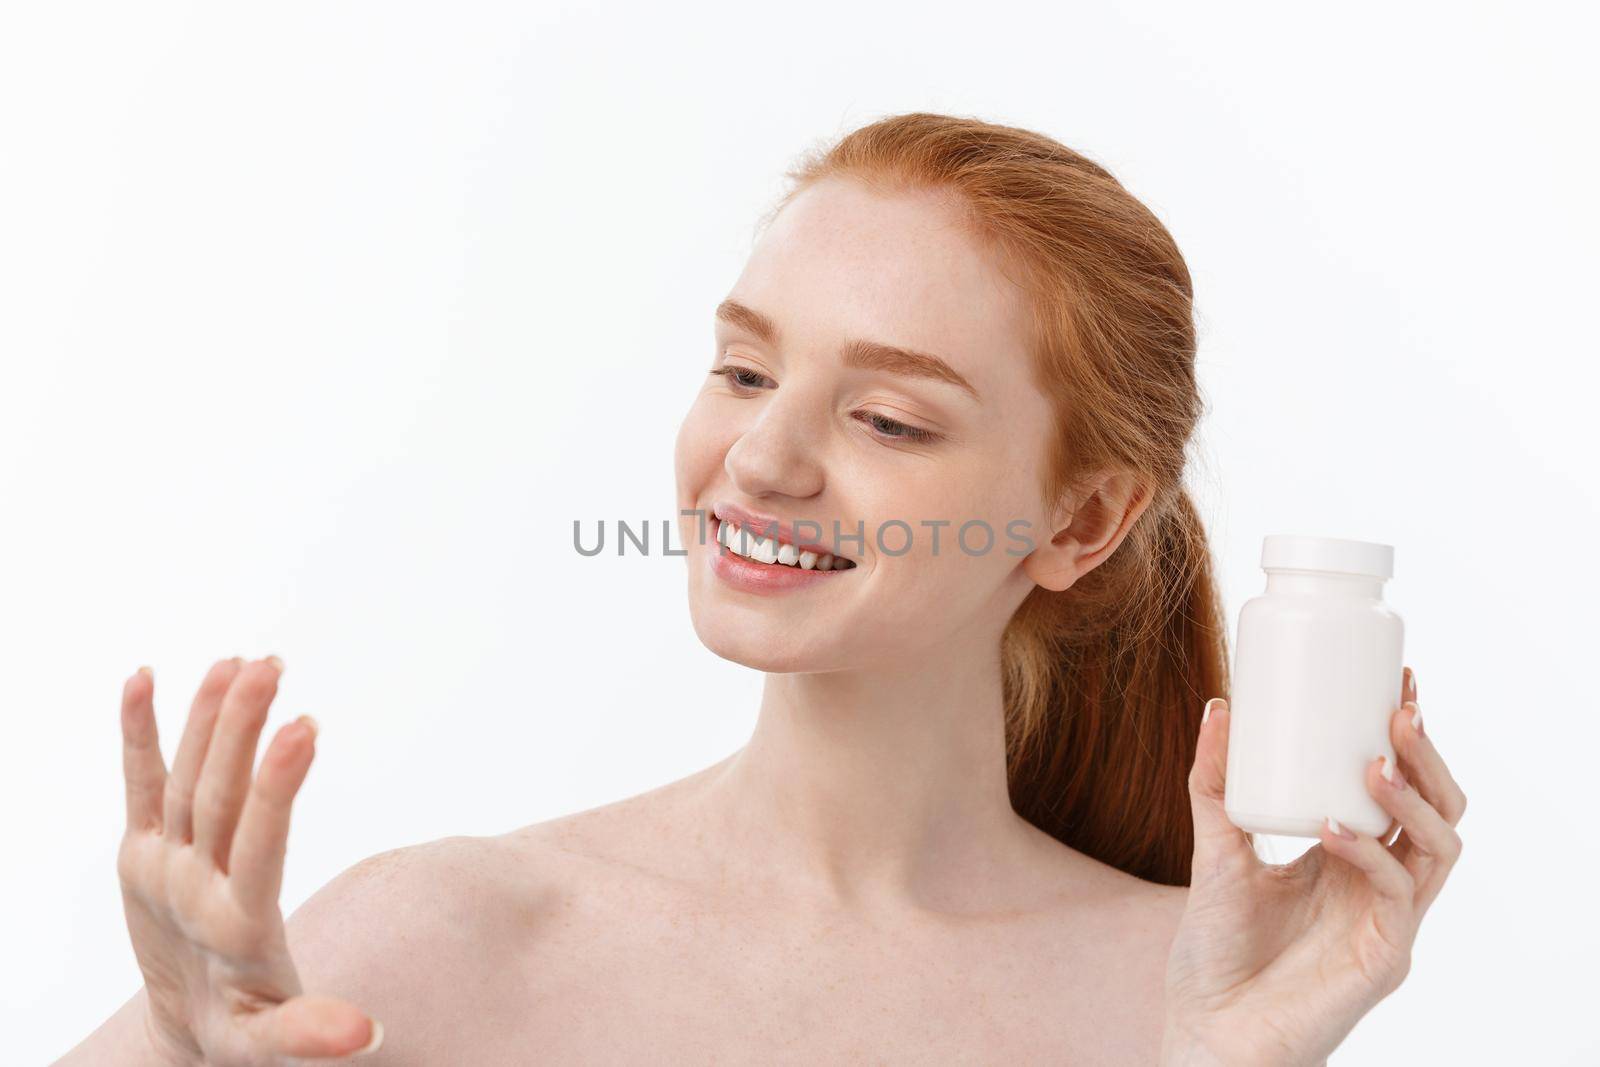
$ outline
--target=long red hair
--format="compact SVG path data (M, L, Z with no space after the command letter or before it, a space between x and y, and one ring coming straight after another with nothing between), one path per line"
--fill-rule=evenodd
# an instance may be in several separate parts
M992 249L1030 299L1037 380L1057 410L1057 433L1038 474L1047 501L1085 487L1086 476L1106 467L1139 471L1152 500L1115 552L1064 592L1033 589L1010 621L1002 639L1010 796L1017 813L1065 844L1131 874L1162 884L1188 885L1194 846L1188 783L1204 700L1228 693L1226 627L1203 524L1183 481L1187 445L1204 408L1196 382L1192 279L1174 240L1160 221L1104 168L1047 136L1029 130L943 114L911 113L882 118L806 154L788 173L789 187L765 222L807 186L829 177L847 177L884 190L935 190L950 193L974 235Z

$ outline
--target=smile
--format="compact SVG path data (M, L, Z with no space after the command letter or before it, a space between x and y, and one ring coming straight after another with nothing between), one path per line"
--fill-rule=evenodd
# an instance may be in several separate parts
M829 553L797 548L786 541L761 536L731 521L719 520L716 535L718 543L731 553L761 564L797 568L803 570L830 571L847 570L856 567L852 561Z

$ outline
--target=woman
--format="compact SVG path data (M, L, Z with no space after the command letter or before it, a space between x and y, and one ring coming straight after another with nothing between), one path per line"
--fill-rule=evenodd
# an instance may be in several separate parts
M453 837L372 857L339 875L283 924L277 904L291 802L311 763L315 726L302 718L276 732L252 781L253 757L282 663L219 661L202 683L169 774L157 745L149 671L130 677L122 694L129 823L118 867L145 988L62 1063L274 1064L368 1052L374 1064L737 1062L1318 1064L1406 973L1416 927L1456 861L1464 796L1423 731L1410 669L1390 727L1400 771L1373 758L1365 783L1401 830L1391 843L1331 826L1294 864L1268 867L1224 814L1226 645L1204 532L1180 481L1198 413L1191 279L1170 234L1103 169L1046 137L1021 129L920 112L881 120L806 158L716 319L716 355L676 443L676 478L694 628L716 654L768 672L757 727L746 746L710 768L642 795L493 838Z

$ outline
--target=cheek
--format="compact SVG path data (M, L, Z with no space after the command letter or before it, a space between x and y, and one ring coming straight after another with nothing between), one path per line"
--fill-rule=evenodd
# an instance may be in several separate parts
M991 597L1018 560L1007 556L1004 550L1016 543L1007 539L1003 523L996 524L986 515L975 515L970 511L959 517L949 512L950 523L936 529L918 525L914 530L911 550L897 556L883 552L878 555L880 587L912 615L962 614ZM886 547L897 550L905 544L904 530L897 528L885 532ZM973 518L989 524L990 532L974 522L963 538L960 534L961 524Z
M681 424L674 445L674 464L680 545L695 551L708 542L710 516L703 511L711 504L709 494L722 478L727 453L736 438L737 427L726 411L718 411L715 399L700 395L692 406ZM703 514L682 513L699 509Z
M674 467L680 503L691 501L702 492L721 467L727 446L721 439L726 433L727 425L714 418L705 397L701 396L693 404L680 426L674 448Z
M1018 489L1026 483L1022 469L986 452L944 470L927 487L929 491L901 505L913 527L915 550L899 558L906 559L926 553L929 563L947 573L946 567L976 569L982 574L994 568L996 555L1002 560L1015 560L1004 555L1004 549L1017 543L1007 532L1007 524L1018 519L1033 521L1035 509L1030 498ZM896 529L885 534L892 548L904 543L903 530ZM944 520L946 524L936 528L921 525L918 519ZM1009 569L1009 563L1001 562L999 569ZM935 536L938 542L936 554L932 549ZM996 471L1009 472L997 478ZM962 525L970 524L963 536Z
M911 528L911 549L897 556L870 546L880 573L873 576L885 596L880 609L928 624L938 617L958 622L984 610L1002 592L1021 561L1027 546L1019 537L1038 539L1034 532L1035 518L1031 500L1017 488L1025 483L1020 479L995 479L993 471L1005 468L992 460L962 466L927 487L929 492L904 495L881 513L903 517ZM882 533L886 548L898 552L906 543L906 529L895 525ZM1008 524L1020 518L1030 524L1010 532ZM923 519L946 520L938 529L921 523ZM963 537L962 525L971 523Z

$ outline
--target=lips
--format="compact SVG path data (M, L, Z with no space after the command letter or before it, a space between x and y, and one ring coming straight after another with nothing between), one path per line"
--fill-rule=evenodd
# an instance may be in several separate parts
M829 555L845 560L851 568L856 562L834 552L833 546L811 541L801 541L796 537L794 526L775 517L745 509L731 503L718 501L712 506L712 514L721 522L735 524L752 536L775 537L777 541L793 546L797 552L812 552L818 556ZM808 529L822 525L819 521L806 522Z

